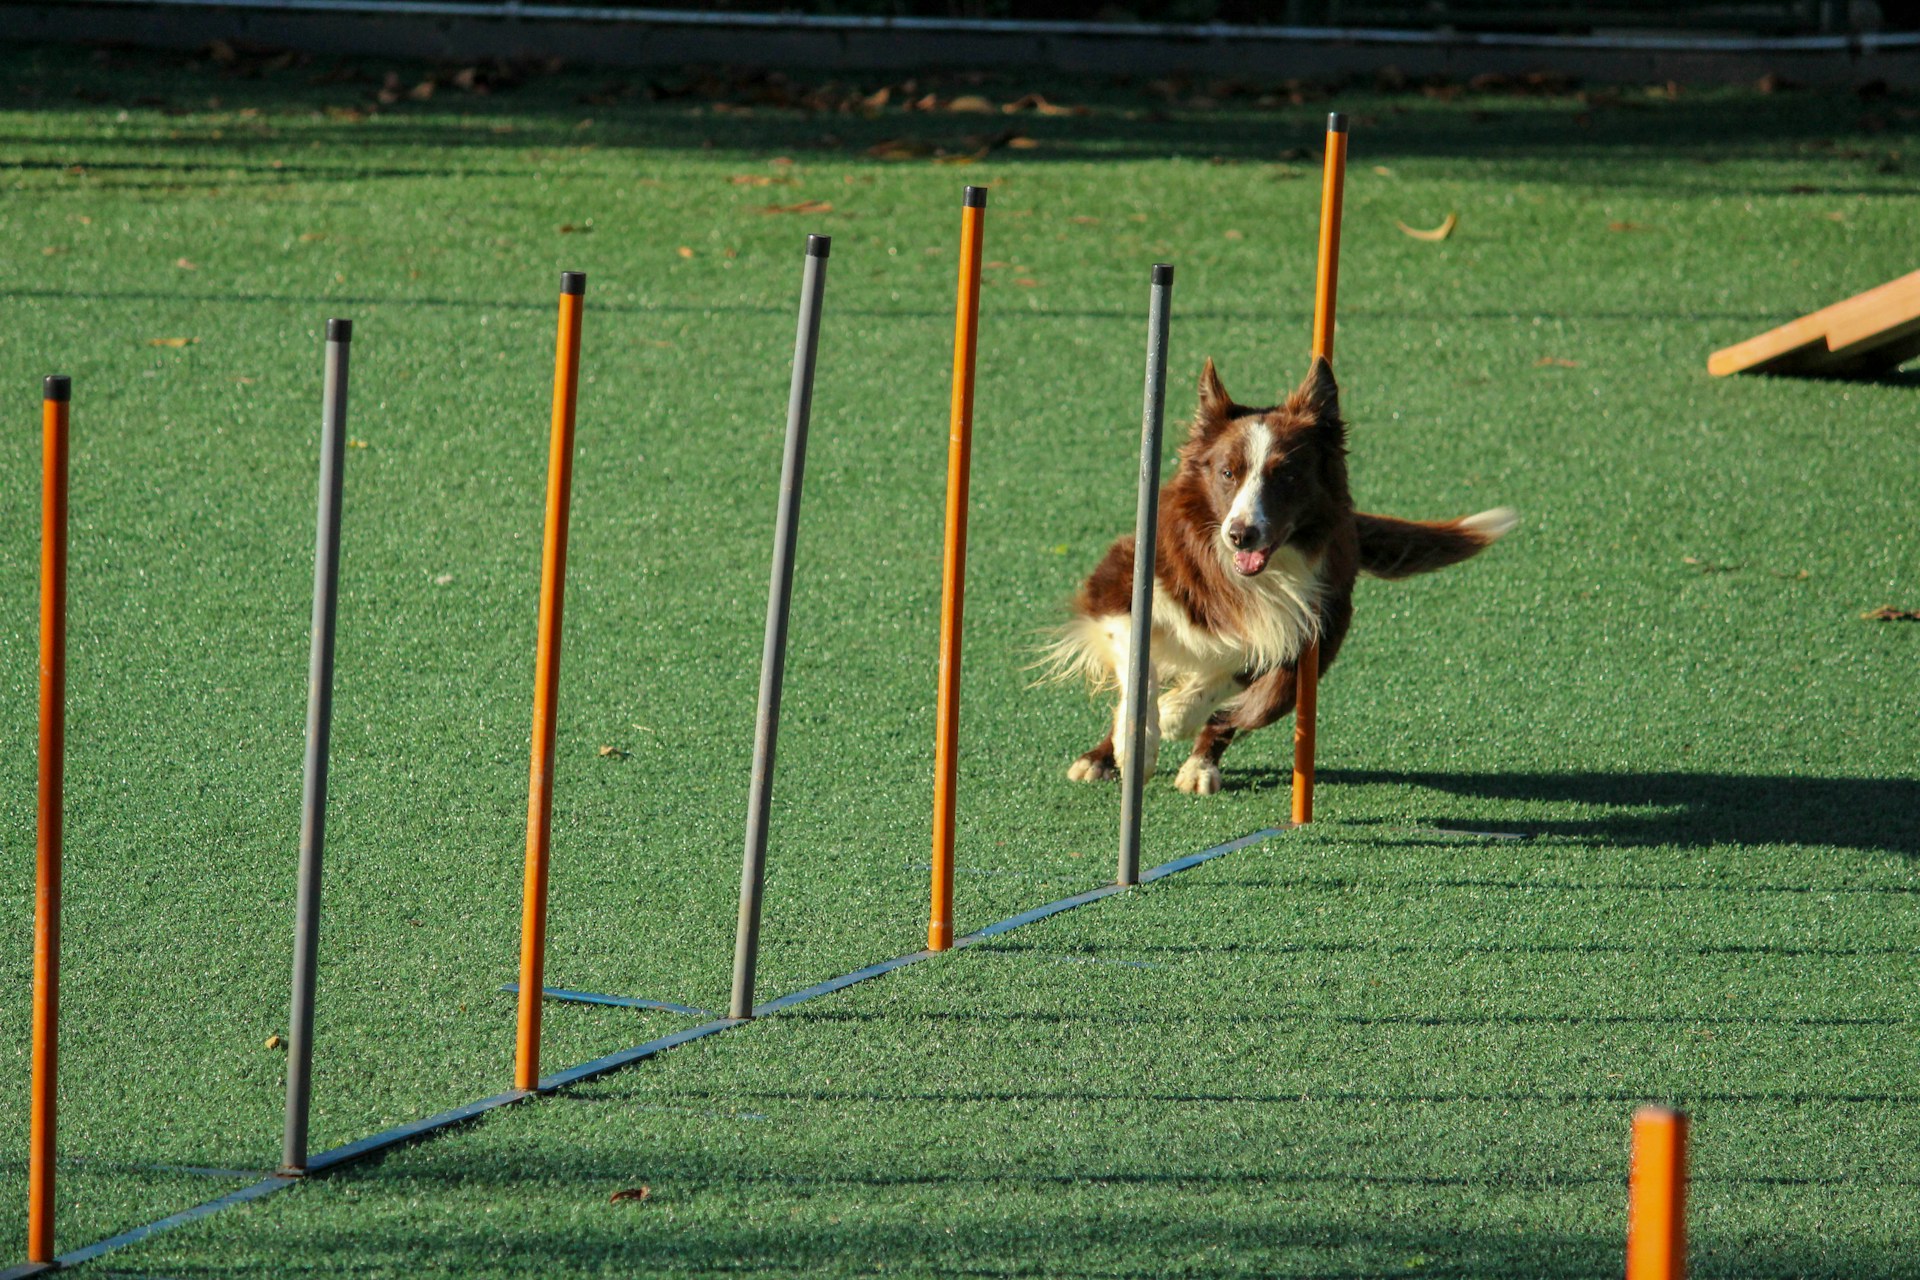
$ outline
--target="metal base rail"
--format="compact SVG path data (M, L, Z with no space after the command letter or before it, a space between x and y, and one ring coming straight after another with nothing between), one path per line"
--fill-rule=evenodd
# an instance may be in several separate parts
M201 1204L58 1256L53 1264L26 1264L0 1272L0 1280L19 1280L78 1265L237 1205L256 1201L311 1177L478 1120L488 1113L539 1096L590 1081L674 1049L949 952L924 950L886 960L757 1005L752 1019L719 1018L541 1077L536 1090L510 1090L310 1156L305 1177L275 1174ZM1024 911L954 940L952 951L957 951L1124 891L1133 886L1109 884ZM1141 884L1154 882L1283 833L1288 827L1270 827L1159 865L1141 874ZM705 1011L661 1002L542 988L550 998L697 1013Z

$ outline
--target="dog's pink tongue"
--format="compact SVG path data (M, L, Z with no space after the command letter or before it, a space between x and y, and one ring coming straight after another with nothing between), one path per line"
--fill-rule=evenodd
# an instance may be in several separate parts
M1268 561L1271 552L1264 550L1236 551L1233 558L1236 570L1244 575L1251 576L1262 572Z

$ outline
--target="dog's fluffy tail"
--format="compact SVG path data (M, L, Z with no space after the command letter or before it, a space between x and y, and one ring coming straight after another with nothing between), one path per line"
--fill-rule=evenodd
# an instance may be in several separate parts
M1360 569L1381 578L1396 579L1443 568L1473 556L1519 524L1520 517L1513 509L1502 507L1450 521L1421 522L1356 512Z

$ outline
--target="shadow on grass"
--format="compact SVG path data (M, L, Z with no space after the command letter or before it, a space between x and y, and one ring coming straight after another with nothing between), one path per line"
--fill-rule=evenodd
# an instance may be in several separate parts
M415 308L499 312L520 311L544 315L554 308L550 299L529 296L511 299L410 295L398 286L393 294L335 294L139 289L77 289L69 287L0 288L0 299L186 304L336 307L394 305ZM1455 322L1504 321L1536 316L1544 319L1596 321L1640 325L1655 322L1690 324L1720 321L1771 323L1779 318L1776 313L1739 310L1644 311L1543 309L1523 306L1510 309L1457 310L1449 314ZM610 301L596 296L589 304L593 311L639 315L742 315L786 317L791 307L741 303L695 304ZM993 317L1002 323L1075 319L1135 320L1137 312L1121 308L1047 306L1031 310L1007 306L998 308ZM835 315L951 321L951 308L834 306ZM1243 321L1264 318L1268 313L1253 305L1230 308L1184 308L1180 315L1187 320ZM1345 313L1351 318L1420 320L1432 318L1429 310L1353 306ZM1274 305L1269 314L1295 319L1311 314L1307 309Z
M1475 1229L1459 1220L1515 1195L1572 1194L1624 1201L1624 1175L1523 1173L1431 1178L1398 1173L1256 1170L1234 1175L1135 1174L1093 1169L1062 1175L968 1173L872 1177L760 1163L749 1155L716 1164L637 1153L631 1161L586 1158L545 1162L521 1180L448 1164L356 1172L362 1202L352 1229L322 1221L261 1235L258 1249L273 1252L279 1274L331 1273L347 1258L356 1274L407 1274L410 1269L501 1274L519 1262L535 1273L790 1275L895 1274L948 1277L1101 1277L1105 1280L1264 1275L1310 1280L1372 1280L1398 1276L1580 1278L1618 1274L1624 1245L1624 1219L1586 1230L1499 1211L1503 1225ZM1811 1242L1740 1238L1722 1230L1695 1235L1694 1275L1868 1279L1905 1274L1897 1256L1840 1238ZM563 1222L531 1215L509 1232L476 1216L463 1223L400 1208L457 1198L475 1204L515 1204L523 1185L539 1187L546 1205L559 1188L578 1189L578 1206ZM1301 1204L1300 1191L1332 1185L1357 1198L1336 1207ZM929 1184L962 1201L955 1213L916 1202L911 1192ZM643 1173L652 1193L644 1204L607 1203L612 1190L632 1185ZM196 1265L195 1275L247 1275L238 1257ZM1756 1179L1776 1194L1807 1186L1796 1179ZM743 1195L762 1202L754 1213L739 1203Z
M1835 846L1920 858L1920 780L1736 775L1686 772L1636 773L1451 773L1428 771L1324 769L1318 775L1323 786L1408 786L1473 801L1578 805L1601 811L1577 817L1517 817L1497 806L1468 815L1456 810L1429 819L1447 826L1493 830L1518 829L1537 834L1636 846L1796 845ZM1281 780L1272 770L1228 769L1230 785L1252 788L1273 787ZM1353 825L1390 825L1388 820L1362 820Z
M491 94L468 94L445 86L428 101L376 104L374 94L389 72L408 84L436 76L429 65L374 58L319 59L250 78L180 55L115 51L109 57L41 47L0 57L15 103L42 117L122 109L165 126L175 163L151 167L210 176L205 151L253 158L262 172L298 138L345 159L358 151L429 147L456 171L468 153L543 147L829 154L880 165L868 152L889 141L908 167L992 152L994 166L1044 166L1061 161L1189 158L1217 163L1277 163L1312 168L1330 105L1350 111L1369 157L1445 157L1477 166L1500 161L1507 176L1617 189L1623 183L1748 195L1916 194L1896 137L1883 145L1869 136L1889 128L1886 105L1864 105L1853 94L1718 92L1673 97L1633 92L1519 96L1314 89L1260 108L1255 85L1216 100L1194 85L1173 95L1113 78L1049 74L921 75L917 91L986 99L982 114L903 110L899 75L798 72L789 84L867 91L895 85L892 104L853 112L770 105L765 78L582 70L532 74ZM1823 160L1842 169L1822 185L1721 177L1721 163L1745 159ZM420 174L349 164L276 167L263 178L353 181ZM107 141L88 129L0 132L0 145L100 150ZM1085 113L1049 116L993 110L1035 91ZM1660 172L1620 172L1595 161L1653 154L1681 163ZM217 129L198 114L252 116L245 126ZM1017 133L1024 149L1005 148Z

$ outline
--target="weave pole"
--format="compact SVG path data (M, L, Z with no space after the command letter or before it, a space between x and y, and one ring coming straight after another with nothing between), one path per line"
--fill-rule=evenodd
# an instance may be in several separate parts
M312 1048L336 626L342 479L352 321L329 318L326 327L307 726L299 857L282 1172L296 1175L306 1171L311 1088Z
M561 630L583 306L586 281L584 272L563 272L561 282L539 612L523 906L521 973L519 987L515 1088L530 1091L538 1087L554 763Z
M28 1257L33 1264L51 1264L54 1259L54 1183L65 725L68 489L68 437L71 379L65 376L46 377L43 392L43 512L41 558L40 643L35 927L31 1030L31 1098L29 1152Z
M1139 883L1140 830L1148 715L1157 715L1155 692L1150 686L1152 611L1170 301L1174 268L1169 264L1156 264L1152 269L1144 403L1138 485L1129 661L1126 767L1122 770L1122 808L1117 883L1127 886Z
M1665 1107L1641 1107L1633 1116L1627 1261L1627 1280L1685 1280L1687 1269L1685 1221L1688 1122L1685 1114Z
M937 952L952 948L954 933L954 855L962 632L970 462L982 248L987 191L984 187L967 186L964 194L950 417L949 459L939 651L930 917L927 948Z
M752 1018L769 817L783 684L802 484L830 237L810 234L807 240L774 539L769 600L764 641L743 862L730 1017L737 1020Z
M1328 117L1316 281L1312 357L1332 362L1343 199L1348 137L1346 117L1337 111ZM1296 826L1312 822L1317 720L1317 688L1320 671L1320 649L1317 639L1306 646L1297 660L1292 819Z

